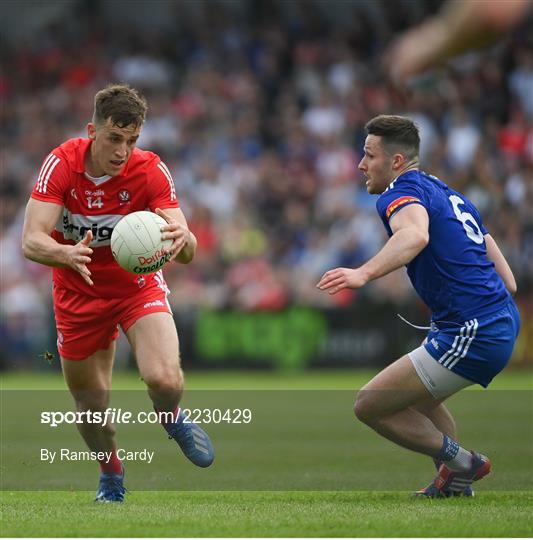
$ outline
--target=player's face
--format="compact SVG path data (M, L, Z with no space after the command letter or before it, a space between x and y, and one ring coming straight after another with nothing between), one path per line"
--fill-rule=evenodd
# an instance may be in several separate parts
M393 167L394 161L393 157L387 155L381 143L381 137L374 135L367 135L364 147L364 155L358 166L365 176L367 191L371 194L382 194L395 177L395 172Z
M96 126L92 123L88 124L88 132L89 138L93 140L91 147L90 159L91 171L87 171L95 176L109 175L114 176L119 175L132 153L140 133L141 126L130 125L122 128L113 124L109 117L104 124L100 126Z

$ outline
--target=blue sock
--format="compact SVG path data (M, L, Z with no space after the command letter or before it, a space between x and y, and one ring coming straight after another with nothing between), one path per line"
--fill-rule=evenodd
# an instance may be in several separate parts
M460 447L458 443L446 435L443 435L443 443L441 448L439 452L435 457L439 460L445 462L452 460L456 457L459 451Z
M472 453L460 446L457 442L446 435L443 435L443 444L436 458L446 464L449 469L457 471L465 471L470 469L472 464Z

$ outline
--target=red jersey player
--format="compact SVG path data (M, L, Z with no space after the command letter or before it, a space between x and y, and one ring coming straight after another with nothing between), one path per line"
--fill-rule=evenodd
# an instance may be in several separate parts
M136 145L147 110L146 101L133 89L125 85L110 85L96 94L92 121L87 126L88 138L70 139L55 149L45 158L27 206L23 234L23 253L30 260L53 267L53 297L58 340L57 344L64 376L79 411L105 411L108 407L118 325L122 327L135 355L140 373L156 410L170 413L163 426L189 459L198 466L208 467L214 459L214 452L207 434L195 424L185 422L177 407L183 390L183 376L180 366L178 335L166 297L168 290L161 272L144 276L137 276L122 270L114 260L109 245L113 227L125 214L146 209L156 212L168 222L162 229L162 238L174 240L169 250L171 258L185 264L192 260L196 252L197 242L181 210L169 170L156 154L138 149ZM80 432L91 451L107 453L107 457L100 461L101 473L96 501L120 501L124 500L123 467L117 455L114 426L91 423L78 424Z

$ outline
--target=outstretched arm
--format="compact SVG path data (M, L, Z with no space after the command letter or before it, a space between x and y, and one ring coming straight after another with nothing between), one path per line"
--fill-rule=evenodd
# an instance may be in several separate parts
M429 240L429 217L424 207L419 204L412 204L399 210L389 221L393 234L382 249L369 261L357 269L337 268L329 271L324 274L317 285L320 290L326 290L332 295L345 288L360 288L370 281L377 279L407 264L419 254L426 246Z
M392 44L386 57L389 71L393 79L400 81L422 72L426 69L437 65L446 59L470 49L484 46L495 40L501 33L517 24L524 16L532 4L531 0L448 0L437 15L418 26L408 31Z
M487 257L494 263L496 271L502 279L507 289L513 297L516 294L517 290L516 280L510 267L495 241L489 234L484 236L487 249Z

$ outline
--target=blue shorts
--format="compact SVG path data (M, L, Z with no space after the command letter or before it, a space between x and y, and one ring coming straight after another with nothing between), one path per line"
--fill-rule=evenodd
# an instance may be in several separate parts
M461 324L439 322L438 326L433 323L424 346L430 355L443 366L455 373L474 382L486 387L491 381L507 364L511 356L520 327L520 316L514 301L510 300L504 308L490 315L472 319Z

